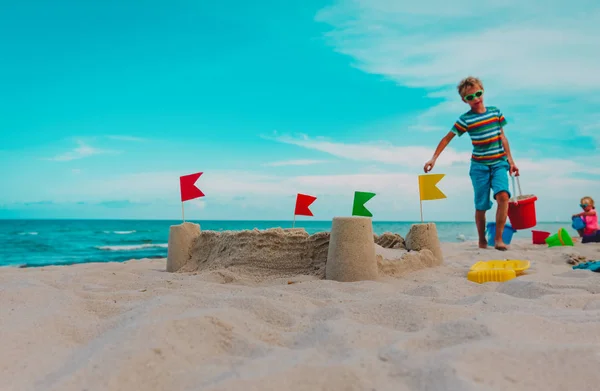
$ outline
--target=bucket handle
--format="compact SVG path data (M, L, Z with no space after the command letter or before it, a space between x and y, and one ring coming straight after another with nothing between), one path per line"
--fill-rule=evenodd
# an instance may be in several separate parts
M516 193L517 189L517 188L515 185L515 176L516 178L517 184L519 192L519 196L522 196L522 191L521 189L519 177L511 174L511 178L512 182L513 192ZM512 195L514 196L510 199L515 199L515 202L519 202L516 199L516 195Z

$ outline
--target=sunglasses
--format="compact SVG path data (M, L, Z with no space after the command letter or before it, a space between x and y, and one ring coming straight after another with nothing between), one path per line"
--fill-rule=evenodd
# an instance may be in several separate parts
M588 204L580 204L581 209L582 208L584 208L588 207Z
M483 90L479 90L472 94L467 95L463 97L466 101L472 101L473 99L481 97L483 94Z

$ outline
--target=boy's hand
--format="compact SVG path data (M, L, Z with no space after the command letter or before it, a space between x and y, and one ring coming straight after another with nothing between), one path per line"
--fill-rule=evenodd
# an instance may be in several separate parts
M424 169L424 172L427 173L432 170L435 164L435 159L432 159L428 161L425 163Z
M514 161L509 161L510 169L509 171L511 175L514 174L515 176L519 176L519 170Z

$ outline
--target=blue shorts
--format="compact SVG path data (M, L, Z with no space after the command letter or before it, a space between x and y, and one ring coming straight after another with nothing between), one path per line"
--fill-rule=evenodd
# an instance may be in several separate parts
M508 184L508 173L510 166L507 161L502 161L492 165L487 165L472 161L469 173L473 185L475 209L485 211L491 209L493 204L490 198L491 189L495 200L498 193L505 191L511 197Z

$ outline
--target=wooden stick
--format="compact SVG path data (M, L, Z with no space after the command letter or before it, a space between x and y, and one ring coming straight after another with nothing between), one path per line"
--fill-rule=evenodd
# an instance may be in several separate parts
M185 224L184 209L184 204L182 201L182 219Z
M295 224L296 216L294 213L293 220L292 228L294 228Z
M421 223L425 222L423 220L423 215L422 200L420 200L420 207Z

